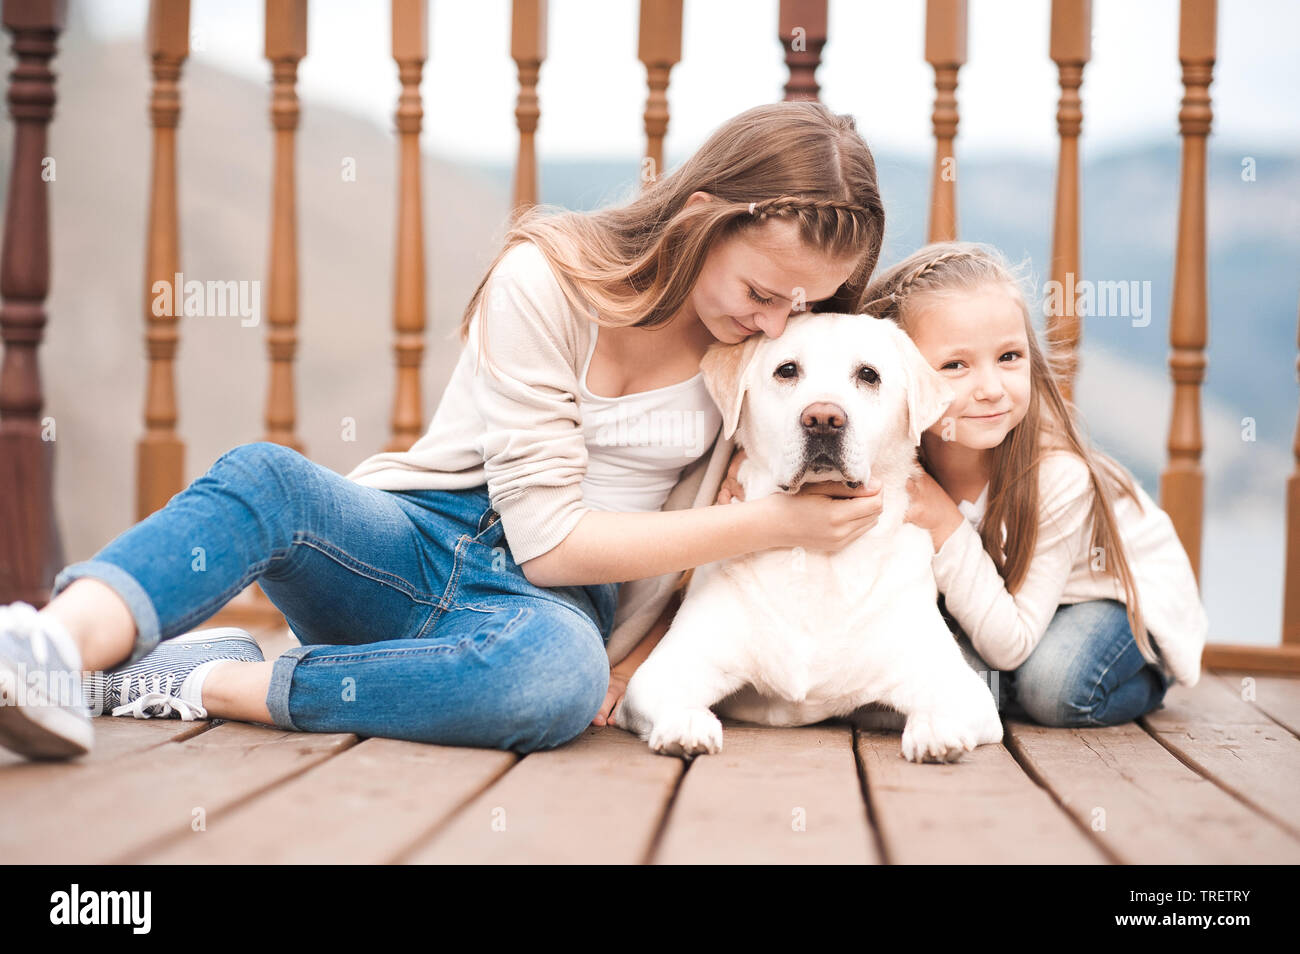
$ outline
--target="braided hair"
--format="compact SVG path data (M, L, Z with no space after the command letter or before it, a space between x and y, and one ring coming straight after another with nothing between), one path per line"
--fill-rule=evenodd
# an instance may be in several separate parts
M798 224L803 241L808 245L842 251L850 250L865 251L854 274L858 277L857 287L864 287L877 263L883 227L883 208L879 206L870 207L848 200L788 194L750 202L744 207L748 216L760 223L769 219L792 219ZM853 313L860 311L863 297L860 293L855 302L842 295L811 310L830 310Z
M1010 266L996 247L970 242L930 243L880 274L867 288L864 314L893 321L912 335L917 313L914 307L918 298L998 286L1008 290L1023 318L1029 353L1030 387L1028 406L1023 417L998 446L990 450L988 500L979 533L985 549L1012 594L1025 582L1037 543L1039 520L1039 463L1049 452L1068 451L1088 467L1093 497L1088 519L1092 521L1091 551L1109 555L1104 573L1113 577L1123 592L1130 627L1140 650L1149 661L1158 655L1145 626L1134 576L1122 543L1113 503L1127 495L1141 508L1132 475L1115 459L1090 443L1073 402L1065 398L1058 382L1069 365L1068 358L1041 347L1030 317L1022 268ZM917 459L929 471L923 440Z
M989 255L989 248L972 243L955 243L939 243L929 246L895 266L877 278L867 290L868 300L864 307L864 312L880 318L888 318L901 324L904 304L909 296L920 290L937 290L944 287L944 278L952 271L954 263L969 262L989 278L1008 279L1012 278L997 254Z
M787 212L799 212L805 210L841 210L847 213L865 216L873 214L872 210L859 204L841 200L808 198L808 197L787 195L765 200L750 202L748 212L760 219L767 215L780 215Z

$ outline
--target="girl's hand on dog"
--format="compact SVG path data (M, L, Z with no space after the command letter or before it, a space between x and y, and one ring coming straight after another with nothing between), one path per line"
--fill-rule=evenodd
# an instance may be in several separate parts
M936 554L965 518L955 503L943 488L928 472L922 471L920 475L909 479L907 486L910 502L905 520L930 532Z
M733 498L738 501L744 501L743 489L739 483L737 477L739 468L746 455L743 448L739 448L733 455L726 475L719 490L716 501L717 504L726 504L731 502Z
M827 481L806 483L794 494L775 493L761 502L770 508L771 522L777 542L773 546L800 546L815 550L838 550L874 527L883 505L880 479L872 478L864 485L852 489L844 482ZM717 498L718 504L744 501L744 492L737 479L738 470L746 455L743 449L738 449L732 459Z
M873 478L865 486L854 489L848 488L844 483L824 482L805 484L794 494L776 493L752 503L769 509L774 545L778 547L800 547L821 551L837 551L852 542L875 526L883 506L880 480Z
M879 491L880 482L873 477L866 485L851 489L846 483L829 481L804 483L796 494L818 494L839 497L872 496ZM744 491L738 480L738 471L747 454L742 448L738 448L729 465L728 471L720 487L716 500L717 505L744 500Z
M880 481L874 478L864 487L849 489L843 483L825 482L805 485L795 494L776 493L753 503L770 508L774 543L775 547L799 547L820 551L837 551L857 539L875 526L882 510L883 498Z

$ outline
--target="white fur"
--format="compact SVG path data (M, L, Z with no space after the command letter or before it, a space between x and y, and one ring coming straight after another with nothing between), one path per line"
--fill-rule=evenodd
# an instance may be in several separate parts
M919 470L915 455L921 432L937 421L954 396L904 332L891 322L860 315L803 314L792 319L780 339L755 336L740 345L714 345L700 366L723 415L725 437L735 431L748 456L737 474L747 500L797 489L806 480L866 481L871 475L882 481L883 509L875 527L841 550L768 549L696 568L670 630L633 676L610 721L648 741L655 752L690 756L721 751L722 727L711 708L727 718L770 725L801 725L849 715L868 703L882 703L905 716L901 755L912 761L954 761L978 745L1002 740L1002 727L990 690L963 658L937 607L930 534L903 520L908 507L907 479ZM814 445L799 422L805 409L819 402L832 402L846 413L835 467L811 468L805 449ZM798 379L780 378L773 373L787 361L797 362ZM866 366L880 378L875 384L857 375Z

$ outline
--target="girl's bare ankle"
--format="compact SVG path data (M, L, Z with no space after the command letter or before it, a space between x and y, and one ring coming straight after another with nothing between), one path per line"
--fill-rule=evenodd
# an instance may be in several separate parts
M117 593L103 582L90 578L82 578L75 581L41 609L40 613L56 620L69 634L81 653L83 669L94 670L109 668L129 658L136 636L136 626L129 608Z

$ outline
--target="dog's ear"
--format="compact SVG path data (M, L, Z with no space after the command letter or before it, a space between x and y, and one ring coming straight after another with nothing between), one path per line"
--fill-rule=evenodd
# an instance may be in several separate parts
M754 334L737 344L715 343L708 348L699 365L708 391L722 413L723 423L722 437L729 440L736 431L745 392L748 388L748 372L753 360L761 334Z
M908 334L890 319L877 319L887 322L892 330L906 380L909 439L914 446L920 444L922 434L938 420L956 396L942 376L930 366Z

